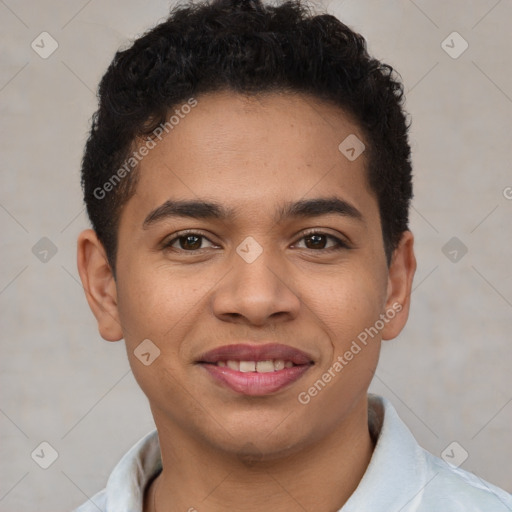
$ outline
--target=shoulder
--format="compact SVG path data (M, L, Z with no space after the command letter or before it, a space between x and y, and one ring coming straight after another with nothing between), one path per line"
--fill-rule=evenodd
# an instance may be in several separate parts
M500 488L482 479L470 472L451 465L423 449L428 467L427 483L424 488L420 511L434 510L431 507L441 510L472 512L510 512L512 508L512 495Z
M377 441L369 466L358 487L342 511L357 512L361 510L383 511L398 510L405 512L512 512L512 495L492 484L467 471L449 464L420 446L391 403L383 397L372 394L369 398L369 427Z
M114 468L109 477L105 488L96 494L72 512L105 512L111 510L126 512L140 510L146 485L161 469L162 465L158 434L156 428L142 438L126 452Z

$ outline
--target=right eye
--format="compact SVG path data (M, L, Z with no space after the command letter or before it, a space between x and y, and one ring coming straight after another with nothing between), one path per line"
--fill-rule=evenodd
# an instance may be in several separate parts
M208 238L200 233L193 231L186 231L184 232L178 233L171 239L167 241L162 245L162 249L166 249L181 250L187 252L196 252L204 248L201 247L203 239L209 242L214 245ZM179 247L172 247L178 242Z

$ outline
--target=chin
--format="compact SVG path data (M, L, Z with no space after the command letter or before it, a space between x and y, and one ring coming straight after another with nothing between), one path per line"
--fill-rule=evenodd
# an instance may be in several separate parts
M217 432L222 435L222 439L210 439L210 442L217 448L243 459L259 461L270 461L286 457L299 450L307 444L306 440L301 438L304 432L294 432L292 437L289 428L283 428L283 417L271 422L255 424L253 421L243 425L239 424L230 428L226 428L232 435L225 435L226 431Z
M270 462L286 458L299 450L299 444L290 443L289 439L280 443L275 441L271 442L263 437L260 441L248 438L244 439L240 439L238 443L233 441L226 450L245 464L254 465L259 463Z

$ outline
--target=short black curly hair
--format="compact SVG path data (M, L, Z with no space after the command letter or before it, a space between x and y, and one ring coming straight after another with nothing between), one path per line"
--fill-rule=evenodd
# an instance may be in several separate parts
M137 180L136 161L132 170L122 166L130 157L137 142L150 136L175 107L201 94L223 90L247 94L278 92L306 93L340 107L354 118L364 135L367 161L367 182L378 200L384 245L388 266L403 232L408 229L409 204L413 196L408 124L403 106L404 90L393 68L368 55L365 39L332 15L315 13L301 0L292 0L276 5L266 5L260 0L213 0L174 6L167 19L134 41L128 49L118 51L100 83L98 92L99 106L92 119L92 125L82 161L82 184L87 211L93 228L104 247L114 276L117 247L117 234L122 207L134 193Z

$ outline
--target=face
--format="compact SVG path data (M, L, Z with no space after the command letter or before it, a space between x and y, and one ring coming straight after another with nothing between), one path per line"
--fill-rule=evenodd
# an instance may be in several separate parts
M133 374L149 400L157 427L178 438L194 439L213 449L270 458L307 448L335 431L349 428L354 415L366 402L366 393L378 361L381 340L396 336L406 322L411 281L415 268L411 234L407 231L389 269L386 264L377 199L367 185L364 153L351 161L338 149L341 142L351 134L364 141L362 131L340 110L308 96L270 94L257 98L218 92L198 97L196 107L141 160L136 192L123 209L119 225L116 282L103 264L104 253L90 231L79 240L79 269L103 337L112 341L124 337Z

